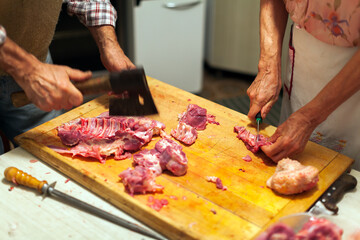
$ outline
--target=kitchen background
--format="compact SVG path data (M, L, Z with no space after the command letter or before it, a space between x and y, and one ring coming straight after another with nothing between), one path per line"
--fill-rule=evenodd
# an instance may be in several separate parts
M147 75L226 106L246 114L249 107L249 100L246 94L247 89L256 76L259 53L259 1L247 0L153 0L111 0L118 13L118 18L116 30L120 44L127 55L136 65L144 67ZM64 5L53 42L50 48L54 62L85 70L91 70L100 74L104 69L101 63L96 45L87 29L76 18L67 16ZM280 108L280 100L274 107L266 121L273 125L277 125ZM284 59L286 59L286 48L288 40L288 35L284 40Z

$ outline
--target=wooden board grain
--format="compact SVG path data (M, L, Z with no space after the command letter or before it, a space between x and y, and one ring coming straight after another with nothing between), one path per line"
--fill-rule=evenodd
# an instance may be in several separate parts
M48 148L47 145L62 145L56 134L56 127L66 122L79 117L94 117L108 109L108 97L105 95L72 110L15 138L22 147L129 214L171 239L252 239L270 224L282 216L307 210L338 177L352 164L353 160L338 153L311 142L307 144L305 151L296 158L305 165L313 165L320 170L320 180L316 188L308 192L292 196L279 196L266 187L266 180L274 173L276 165L262 153L254 154L248 151L243 143L237 139L233 129L237 125L244 126L255 134L256 129L245 115L159 81L148 77L148 83L159 111L159 115L149 117L165 123L167 132L176 127L178 114L184 112L191 102L207 109L209 113L215 115L220 125L208 124L204 131L200 131L196 143L189 147L183 146L189 162L189 169L185 176L177 177L165 172L155 180L165 187L163 194L151 194L131 196L125 192L118 174L132 165L132 159L117 161L111 158L101 165L97 160L61 155ZM158 212L147 206L148 196L153 196L158 199L165 198L170 204ZM221 178L228 191L218 190L214 184L207 181L206 176L215 176ZM275 127L264 125L260 133L269 136L274 132ZM145 148L153 148L159 137L155 137ZM249 154L252 158L252 162L246 162L241 158Z

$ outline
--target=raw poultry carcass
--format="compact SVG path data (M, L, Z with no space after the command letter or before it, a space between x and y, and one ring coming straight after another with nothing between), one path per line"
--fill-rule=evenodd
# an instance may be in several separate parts
M297 161L286 158L279 161L276 169L274 175L269 178L267 182L267 186L277 192L281 194L288 195L300 193L306 191L315 187L319 179L319 171L315 167L311 166L304 166Z

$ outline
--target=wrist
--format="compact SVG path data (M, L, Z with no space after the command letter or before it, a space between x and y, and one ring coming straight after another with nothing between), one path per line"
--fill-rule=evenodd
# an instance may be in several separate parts
M1 46L0 51L0 68L13 77L17 82L24 78L24 76L31 72L41 63L36 57L29 53L24 50L15 43L11 39L7 38L3 45Z

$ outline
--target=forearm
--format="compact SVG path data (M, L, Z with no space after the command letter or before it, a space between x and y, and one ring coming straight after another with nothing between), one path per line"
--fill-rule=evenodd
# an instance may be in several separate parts
M0 68L7 73L14 77L15 80L19 81L24 78L22 76L28 74L26 73L30 71L40 62L37 58L31 54L27 52L19 46L8 37L7 38L4 43L0 48Z
M122 50L119 45L117 39L116 33L114 27L106 25L102 26L92 27L88 27L98 47L101 54L103 54L106 49L111 49L113 51L114 47L122 52Z
M316 97L302 108L299 111L308 118L310 122L316 126L325 121L327 117L343 103L353 95L360 90L360 70L359 66L360 58L360 50L358 50L348 62L334 78L320 91Z
M267 66L269 64L274 64L272 63L281 64L281 53L284 33L285 31L287 20L288 15L284 4L282 0L261 0L260 5L260 53L259 68Z

